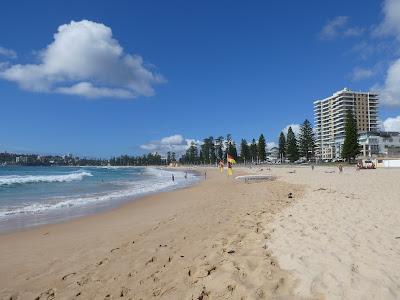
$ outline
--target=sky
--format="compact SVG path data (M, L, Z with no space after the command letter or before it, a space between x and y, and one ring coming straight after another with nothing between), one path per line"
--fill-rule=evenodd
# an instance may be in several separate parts
M295 129L307 118L313 122L313 101L325 98L346 87L358 91L378 91L381 96L380 117L383 129L400 131L400 0L368 1L363 0L255 1L99 1L15 1L4 2L0 11L0 151L58 154L71 153L82 156L105 158L122 154L136 155L156 151L163 153L169 150L183 152L191 141L199 141L208 136L224 136L229 132L238 143L242 137L250 140L264 134L270 146L276 143L280 132L292 124Z

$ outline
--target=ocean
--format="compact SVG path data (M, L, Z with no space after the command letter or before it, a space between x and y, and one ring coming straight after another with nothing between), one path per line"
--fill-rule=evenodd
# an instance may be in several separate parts
M184 171L166 170L153 167L39 167L1 166L0 171L0 232L57 222L102 211L147 194L188 186L198 180L198 176L188 172L186 177ZM171 181L173 173L175 180Z

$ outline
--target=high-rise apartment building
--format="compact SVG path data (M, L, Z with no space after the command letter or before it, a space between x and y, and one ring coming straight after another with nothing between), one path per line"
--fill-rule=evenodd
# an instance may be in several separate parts
M373 132L379 132L378 117L378 94L367 92L355 92L346 88L335 93L330 97L320 100L314 101L314 119L316 134L316 157L325 160L329 160L340 157L340 148L336 142L344 137L346 112L351 109L357 121L358 133Z

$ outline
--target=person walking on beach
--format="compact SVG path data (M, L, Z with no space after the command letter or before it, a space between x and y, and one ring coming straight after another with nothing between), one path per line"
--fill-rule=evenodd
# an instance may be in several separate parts
M314 170L314 165L311 165L311 169Z
M172 174L172 180L174 183L174 174Z
M187 178L187 172L185 172L185 176L184 176L186 180Z
M343 171L343 165L341 164L340 163L338 167L339 169L339 173L342 173Z
M206 181L207 177L207 172L205 170L204 174L204 178Z

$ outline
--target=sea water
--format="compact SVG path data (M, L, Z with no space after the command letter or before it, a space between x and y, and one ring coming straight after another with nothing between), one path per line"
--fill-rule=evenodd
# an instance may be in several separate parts
M153 167L37 167L3 166L0 170L0 231L5 231L37 225L56 222L101 211L150 193L168 190L189 185L195 182L198 177L194 174L180 171L160 169ZM171 179L174 174L174 181Z

